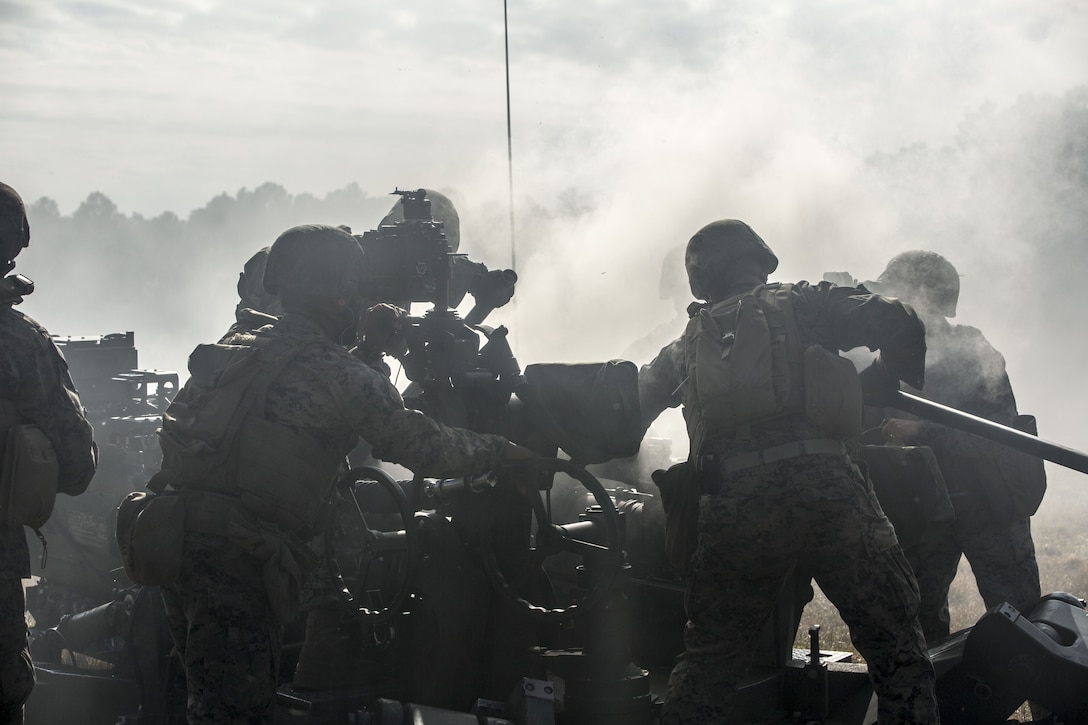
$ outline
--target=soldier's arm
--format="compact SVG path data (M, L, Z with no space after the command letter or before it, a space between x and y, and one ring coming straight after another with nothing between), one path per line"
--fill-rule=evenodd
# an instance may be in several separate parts
M97 465L97 450L93 438L93 428L87 419L64 358L49 337L43 331L32 347L33 353L21 362L26 366L21 375L23 384L19 402L20 413L29 421L43 430L55 449L59 466L58 487L61 492L76 496L85 491L93 476Z
M801 328L812 330L819 339L810 341L833 346L842 351L864 346L872 350L879 350L884 363L892 375L917 388L921 388L924 381L926 343L924 326L912 308L895 299L873 294L862 288L836 287L824 281L816 285L800 284L795 287L794 306Z
M423 476L449 477L486 472L504 460L511 444L500 436L483 434L444 425L418 411L406 409L399 393L383 376L360 363L353 371L348 385L342 387L344 410L354 430L373 447L373 455L379 459L400 464Z
M644 432L666 408L677 407L682 403L681 387L685 381L686 372L682 339L678 339L665 346L652 361L641 368L638 377L642 426Z

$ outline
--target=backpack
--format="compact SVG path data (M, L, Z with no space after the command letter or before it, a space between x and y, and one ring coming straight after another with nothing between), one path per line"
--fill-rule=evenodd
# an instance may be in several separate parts
M190 358L191 379L164 413L160 439L163 456L162 470L153 477L147 488L159 493L168 485L180 490L210 492L237 497L240 505L264 521L273 522L305 540L315 535L332 485L345 455L321 443L313 434L265 419L265 405L268 388L290 362L307 346L277 340L254 347L218 344L198 346Z
M860 382L852 362L819 344L803 347L793 311L791 284L768 284L699 310L691 319L685 332L687 379L682 389L692 450L700 451L704 443L744 430L753 425L793 416L809 428L807 435L849 440L860 436L862 403Z
M161 491L169 484L183 485L198 482L203 487L222 490L230 485L224 479L228 472L227 464L243 421L250 408L246 403L252 396L251 389L263 370L259 356L260 348L217 344L198 345L189 358L190 379L165 411L159 435L163 456L162 470L153 477L149 487L154 491Z
M791 285L764 285L700 310L692 317L685 332L685 355L688 377L683 389L683 402L689 413L688 422L693 451L699 449L704 441L716 439L741 427L775 419L803 409L802 357L790 297Z

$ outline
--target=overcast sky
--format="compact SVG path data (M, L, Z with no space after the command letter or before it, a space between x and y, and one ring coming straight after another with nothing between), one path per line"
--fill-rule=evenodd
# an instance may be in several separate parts
M425 176L459 188L484 176L504 193L506 155L502 4L458 0L425 0L409 3L358 2L117 0L79 1L0 0L0 86L3 174L30 199L50 195L68 213L93 190L103 191L125 211L153 215L168 209L184 216L216 194L275 180L293 191L321 193L354 181L375 192ZM777 2L764 0L660 2L515 2L509 8L516 185L528 193L547 183L612 182L622 169L641 172L670 158L669 177L639 176L649 196L730 177L715 152L742 145L752 154L778 155L784 141L863 153L912 143L947 140L967 110L1027 93L1060 93L1086 80L1088 6L1075 0L879 3L853 1ZM642 161L615 156L636 139ZM819 156L800 160L796 174L812 173ZM541 179L536 164L546 160L556 178Z
M657 298L661 257L708 221L731 216L750 222L783 258L778 279L816 279L831 269L873 279L892 255L910 247L932 247L954 260L965 280L959 321L978 326L1006 354L1022 408L1050 413L1043 433L1088 448L1081 406L1051 383L1078 370L1077 355L1041 357L1034 352L1059 337L1088 353L1083 324L1065 320L1054 335L1032 324L1050 301L1025 302L1012 311L994 309L1009 298L992 284L1018 266L1034 241L994 232L1011 226L999 193L977 208L976 180L994 186L1026 176L1007 157L1027 165L1031 149L974 150L977 167L956 159L940 174L934 158L954 154L980 118L1022 118L1025 104L1049 109L1088 84L1088 4L1080 0L924 0L896 3L862 0L514 1L509 6L515 196L549 205L568 191L588 201L593 212L546 229L548 251L521 268L517 308L506 312L522 362L612 357L673 315L672 303ZM363 2L102 0L91 1L0 0L0 176L31 201L47 195L68 215L93 191L102 191L126 213L186 215L216 195L275 181L294 193L322 194L354 181L374 195L400 187L426 186L454 192L466 230L462 247L496 266L511 263L505 218L492 212L507 200L507 155L502 4L461 1ZM923 150L917 179L893 173L900 197L880 196L867 175L875 157L912 158L910 150ZM1016 192L1047 215L1051 190L1033 180L1033 188ZM1081 243L1063 263L1083 270L1086 251ZM1014 146L1040 136L1033 130L1004 136ZM925 201L928 227L905 199ZM58 312L43 323L60 332L65 322ZM233 310L232 288L216 304Z

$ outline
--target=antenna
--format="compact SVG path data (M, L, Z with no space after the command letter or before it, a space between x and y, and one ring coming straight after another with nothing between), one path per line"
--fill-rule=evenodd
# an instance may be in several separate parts
M511 114L509 44L507 13L507 0L503 0L504 16L505 77L506 81L506 110L508 154L509 197L510 215L510 233L511 269L517 271L514 217L514 197L512 151L512 137Z

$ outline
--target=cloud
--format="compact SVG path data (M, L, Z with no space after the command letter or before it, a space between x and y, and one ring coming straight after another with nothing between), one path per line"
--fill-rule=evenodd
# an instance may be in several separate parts
M848 0L655 3L598 1L558 5L538 0L510 5L510 33L518 305L495 316L511 326L522 361L611 357L674 315L673 305L657 298L662 255L712 218L735 217L749 221L780 254L782 279L818 278L825 270L874 277L894 252L923 245L947 255L965 275L961 320L979 326L1006 356L1024 407L1039 411L1043 430L1074 431L1073 405L1050 389L1084 354L1068 299L1083 273L1084 103L1075 89L1088 83L1088 9L1072 2L1012 0L878 4ZM94 190L101 190L125 212L186 214L220 193L276 181L292 193L325 194L355 181L373 195L412 185L452 190L456 195L469 251L496 267L510 261L505 90L501 7L430 0L407 4L235 2L6 3L0 10L22 21L0 25L0 62L19 71L0 79L3 168L28 199L49 195L68 213ZM1064 355L1049 349L1057 339L1076 350Z

